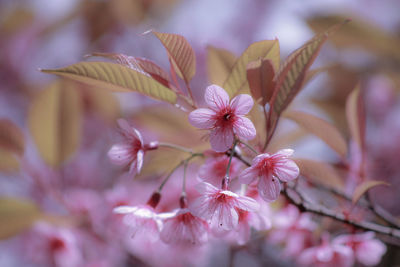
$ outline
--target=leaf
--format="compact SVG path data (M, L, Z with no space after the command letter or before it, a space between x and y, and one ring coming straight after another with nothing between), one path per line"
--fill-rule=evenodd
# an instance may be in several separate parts
M8 150L3 150L5 149L0 148L0 171L7 172L17 171L19 168L19 161L15 154Z
M355 188L352 199L352 203L355 204L358 202L358 201L362 196L364 194L369 190L374 187L381 185L389 186L390 184L386 182L382 181L370 180L369 181L365 181L360 184Z
M128 92L135 91L141 93L159 100L162 100L174 104L177 98L176 93L155 80L148 74L118 64L106 62L81 62L63 68L57 69L41 70L44 72L54 74L80 82L90 85L113 91L122 92Z
M288 57L282 65L275 78L275 82L276 86L272 97L270 101L270 109L267 126L268 134L267 143L268 143L276 127L280 115L292 101L302 87L307 71L313 63L321 48L329 36L336 32L343 24L349 21L344 22L333 26L323 33L317 35L301 47L288 56Z
M235 55L231 52L227 50L211 46L207 46L207 72L209 80L211 84L216 84L222 87L224 82L228 76L234 64L237 59Z
M34 141L41 156L47 164L54 166L58 166L75 152L79 146L82 123L82 103L78 92L70 83L63 81L57 81L36 95L31 105L28 116L28 125Z
M296 111L286 111L283 116L295 122L300 126L311 133L315 135L322 140L335 151L343 158L345 158L347 154L347 145L346 141L339 131L333 125L322 119L310 114L304 112Z
M11 121L7 119L0 119L0 148L10 151L17 154L17 155L22 156L24 152L25 146L24 136L20 128L17 126Z
M144 72L148 74L157 81L166 87L170 88L170 81L168 73L159 66L154 62L148 59L137 57L128 56L123 54L113 53L92 53L90 56L102 57L111 59L117 61L117 63L121 64L132 69L140 72Z
M255 61L259 59L270 59L272 62L275 69L279 68L280 59L280 55L279 44L278 40L265 40L263 41L255 42L248 47L237 60L231 71L229 75L225 81L223 87L232 98L243 86L248 86L247 77L247 67L250 62Z
M196 70L196 59L194 51L191 46L183 36L177 34L159 33L161 32L151 31L161 42L166 49L168 53L169 58L177 74L181 78L187 83L190 81L195 74Z
M268 103L272 95L273 91L275 87L275 81L273 80L275 75L275 71L272 60L267 59L260 59L249 63L247 67L247 78L249 85L250 91L253 97L256 101L261 98L261 105L263 106Z
M352 138L363 152L365 145L365 114L364 105L360 93L360 88L358 85L350 94L347 99L346 104L346 114L348 125Z
M352 16L351 23L332 38L332 40L337 46L342 47L362 48L371 52L379 55L386 59L391 59L396 58L396 60L400 60L400 54L399 50L400 42L399 38L388 32L365 20ZM331 15L327 16L317 16L310 19L307 22L314 31L319 31L331 25L339 23L345 19L343 16Z
M30 227L33 222L40 217L40 212L37 206L32 202L27 200L15 198L6 198L2 197L4 198L0 198L0 239L5 239L13 236Z
M110 92L106 90L99 90L95 88L91 87L83 87L79 88L83 95L82 96L85 101L85 108L89 109L89 110L98 114L106 120L106 121L114 123L117 118L120 117L120 106L118 101L114 95Z
M327 186L339 189L343 188L344 184L341 178L333 166L324 162L317 161L308 159L300 159L298 158L294 160L298 166L302 175L315 182L320 183Z

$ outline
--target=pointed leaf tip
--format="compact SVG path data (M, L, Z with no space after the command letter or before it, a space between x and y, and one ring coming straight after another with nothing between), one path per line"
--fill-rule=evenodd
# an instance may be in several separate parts
M366 192L374 187L381 185L390 186L390 184L384 181L369 180L371 181L366 181L358 185L354 191L354 193L352 199L352 203L355 204L358 202L358 201Z

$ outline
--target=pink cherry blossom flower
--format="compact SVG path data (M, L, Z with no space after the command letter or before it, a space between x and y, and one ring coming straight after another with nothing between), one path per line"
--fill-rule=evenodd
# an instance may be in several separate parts
M121 206L114 208L114 213L120 214L124 214L123 220L124 224L130 228L131 232L131 236L134 237L137 235L146 235L148 239L154 241L158 240L160 231L162 227L162 223L161 219L155 211L154 208L148 205L140 205L136 206Z
M191 209L192 213L206 220L210 223L212 229L217 232L221 232L234 229L238 226L239 215L236 209L241 209L245 211L257 211L259 208L259 204L252 198L244 196L240 196L230 191L219 189L208 183L204 182L197 185L197 189L202 195L192 204Z
M318 226L310 219L310 214L306 213L301 213L295 205L289 205L283 209L273 216L273 224L274 228L271 232L269 236L268 241L274 244L280 243L284 243L285 247L283 251L284 256L291 257L295 257L299 255L301 251L308 247L312 246L313 237L313 233Z
M215 185L220 185L223 178L225 176L229 160L229 158L227 155L217 153L220 155L215 155L207 159L205 163L200 168L198 172L198 177L202 180L211 183ZM240 168L242 164L238 159L232 158L229 174L230 178L236 177L239 173Z
M160 234L161 240L168 244L183 245L200 245L205 243L208 239L208 224L202 219L198 217L193 215L187 208L181 208L170 218L164 220L163 228Z
M347 246L331 243L329 242L329 238L327 235L323 235L322 244L318 246L309 248L303 251L298 258L299 264L303 266L329 267L335 267L339 266L344 267L348 267L353 266L354 262L354 255L352 249Z
M253 105L253 100L251 96L246 94L241 94L237 96L229 103L229 97L224 89L216 85L207 86L205 93L205 101L209 108L200 108L193 111L189 114L189 122L195 127L202 129L206 129L210 130L210 141L212 149L218 152L225 152L232 146L234 139L234 135L245 140L252 140L256 135L256 130L252 122L248 118L244 117L251 109Z
M355 256L358 261L364 265L369 266L373 266L378 264L386 251L386 247L383 242L375 238L375 234L372 232L366 232L366 233L347 235L341 235L337 237L333 240L333 243L338 244L345 245L353 249Z
M129 169L129 173L134 174L134 175L140 172L143 164L143 159L145 151L149 149L153 149L157 147L157 142L152 142L148 145L144 145L143 139L139 131L132 127L127 121L123 119L119 119L117 122L120 128L123 139L122 142L116 144L109 150L108 155L112 163L116 165L123 166L130 165Z
M239 180L241 183L248 184L252 183L259 176L258 184L258 188L260 195L265 201L270 202L274 201L278 198L281 189L279 180L283 182L287 182L296 178L299 174L299 169L295 162L287 158L293 154L293 150L289 149L283 149L274 154L270 155L266 153L265 154L261 154L254 158L250 167L241 172L239 176Z

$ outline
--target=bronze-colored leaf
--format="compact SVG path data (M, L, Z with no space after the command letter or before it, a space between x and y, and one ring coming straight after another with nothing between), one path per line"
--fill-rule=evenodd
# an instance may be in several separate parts
M299 167L301 174L307 178L315 182L331 187L339 189L343 188L344 184L341 178L337 172L334 167L327 163L308 159L299 159L293 159Z
M349 21L344 22L333 26L323 33L317 35L301 47L293 52L283 63L275 78L276 87L270 101L270 109L267 126L268 135L267 142L268 143L276 127L280 115L292 101L302 87L307 71L313 63L321 48L329 36L336 32L343 24Z
M147 73L132 69L118 64L106 62L81 62L76 64L71 65L64 68L48 70L41 70L44 72L54 74L90 85L113 91L122 92L130 92L135 91L141 93L159 100L162 100L174 104L177 98L176 93L155 80Z
M265 40L263 41L255 42L248 47L237 60L232 69L229 75L225 81L223 87L232 98L243 87L248 87L247 76L247 67L250 62L255 61L259 59L268 59L272 62L275 69L279 69L280 59L280 53L279 44L278 40Z
M27 200L15 198L0 198L0 239L5 239L13 236L30 227L33 222L40 217L40 212L38 208L34 203Z
M113 53L92 53L90 56L109 58L108 59L114 60L118 63L140 72L144 72L148 74L157 81L170 89L170 81L168 73L159 66L154 62L148 59L144 58L128 56L123 54Z
M260 59L249 63L247 67L247 78L249 85L250 91L252 95L255 100L261 99L261 105L263 106L268 103L272 95L273 91L275 87L275 80L274 82L275 71L273 63L270 59Z
M47 164L54 166L58 166L75 152L79 146L82 123L82 102L79 94L76 89L70 83L63 81L57 81L36 95L31 105L28 116L29 129L32 135L34 141L41 156Z
M333 125L326 121L313 115L304 112L296 111L288 111L283 114L284 117L289 119L295 122L306 130L313 134L322 140L335 151L343 158L345 158L347 154L347 145L346 141L339 131Z
M0 148L0 171L5 172L11 172L16 171L19 169L19 165L20 163L18 159L15 154L8 150L3 150L5 149Z
M11 121L7 119L0 119L0 148L13 152L20 156L24 154L25 143L24 136L20 128L17 126Z
M171 62L178 76L182 78L186 83L190 83L189 82L195 74L196 70L196 59L194 51L191 46L183 36L176 34L163 33L152 31L152 32L161 42L166 49Z
M364 136L365 134L365 113L363 101L361 97L360 91L360 87L358 85L348 97L346 103L346 114L348 125L352 139L354 140L361 150L364 150L365 144Z
M369 181L365 181L358 185L355 189L353 194L352 201L353 204L357 203L360 198L369 190L377 186L382 185L389 186L390 184L386 182L382 181L370 180Z
M375 53L388 59L393 59L400 60L400 53L399 49L400 43L400 39L396 36L389 33L368 21L352 16L351 23L332 38L332 40L337 46L354 48L355 47L362 48L371 52ZM317 16L310 19L307 22L314 31L319 32L330 25L334 25L346 19L342 16L334 15L329 15L327 16Z
M207 46L207 72L209 80L211 84L216 84L222 87L224 82L228 76L237 58L233 53L227 50L211 46Z

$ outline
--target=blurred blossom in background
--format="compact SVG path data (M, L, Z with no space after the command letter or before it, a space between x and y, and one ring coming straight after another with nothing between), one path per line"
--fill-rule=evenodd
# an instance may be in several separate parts
M119 137L116 133L116 119L123 117L133 122L144 138L144 144L156 140L164 140L191 147L194 140L201 139L203 133L190 131L190 136L185 135L190 129L186 116L169 107L136 93L110 93L71 81L62 82L72 90L60 89L59 77L43 73L39 69L59 68L84 60L85 56L96 52L119 53L151 59L168 71L169 63L165 50L152 34L143 34L149 30L184 35L196 53L197 72L191 84L196 98L200 103L213 74L207 70L209 46L226 49L238 56L254 41L279 39L282 59L316 34L348 18L353 20L344 27L324 46L312 68L325 68L302 91L290 108L316 114L337 126L348 141L350 135L345 119L346 98L359 83L362 88L366 109L366 154L361 156L356 146L350 146L351 170L356 174L360 158L364 156L369 179L387 181L391 186L371 189L370 197L394 215L399 216L400 160L400 0L302 0L219 0L109 0L0 0L0 120L8 120L22 130L22 136L14 135L23 145L20 151L8 151L2 142L0 149L0 198L5 199L0 207L0 234L0 266L244 266L292 266L300 252L312 243L315 224L306 216L296 223L301 216L294 206L278 210L285 202L261 208L272 218L272 233L265 239L258 238L245 249L231 241L214 240L206 246L177 249L139 234L133 239L121 216L112 212L116 206L144 204L159 184L161 175L172 165L168 160L168 153L146 156L141 174L135 181L122 170L110 163L106 153ZM335 163L340 172L340 159L326 144L303 131L291 121L283 121L278 130L281 139L271 145L280 149L284 140L286 147L294 148L298 157ZM179 200L182 173L176 172L166 186L166 193L159 205L160 212L168 212ZM188 167L188 200L199 195L191 186L197 183L200 164ZM393 248L381 262L381 266L400 262L398 251ZM357 177L350 172L345 184L347 192L354 190ZM71 112L71 117L64 117L65 112ZM379 242L378 251L384 251Z

